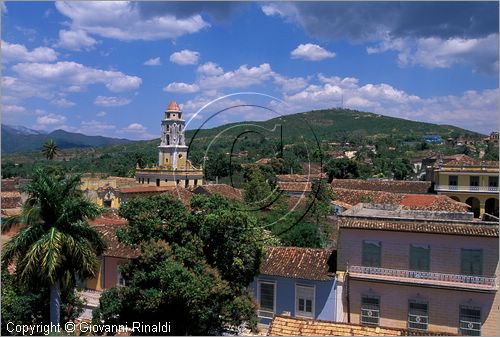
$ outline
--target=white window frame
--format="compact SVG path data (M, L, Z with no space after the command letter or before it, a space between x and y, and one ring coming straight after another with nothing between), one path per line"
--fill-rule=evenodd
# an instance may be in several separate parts
M427 301L415 300L410 300L408 303L408 316L407 323L408 329L423 331L428 331L429 325L429 305ZM415 321L410 321L410 316L418 316L410 314L410 306L412 303L417 304L422 304L427 306L427 315L421 317L425 317L427 321L428 322L424 323L418 321L418 317L415 318ZM413 323L414 324L425 324L426 328L425 329L413 327L409 325Z
M373 326L380 326L380 322L381 316L380 314L381 310L381 301L380 296L370 295L365 294L361 295L359 320L360 324L363 324ZM363 314L363 298L370 298L377 299L378 301L378 323L363 322L363 317L365 317ZM366 316L370 317L372 316L368 315Z
M314 319L315 317L315 306L316 290L316 286L314 285L302 284L296 283L295 286L295 316L298 317L310 318ZM312 311L313 312L309 313L305 311L299 311L299 307L298 288L305 288L309 290L312 289Z
M472 331L478 331L477 335L481 336L483 312L482 308L474 306L466 305L460 305L459 308L459 330L458 328L459 333L466 336L467 335L476 335L474 334L469 334L463 332ZM468 321L462 319L461 313L460 313L462 309L470 309L477 310L479 311L479 330L473 328L473 324L478 324L477 322ZM468 327L464 328L462 328L462 324L467 325L465 324L469 325Z
M275 281L265 280L259 280L257 283L257 298L259 307L258 312L258 317L263 318L271 319L273 318L275 313L276 313L276 303L277 285ZM261 284L269 284L273 285L273 310L274 311L270 312L267 310L261 310L260 306L261 300ZM271 314L270 316L268 315Z

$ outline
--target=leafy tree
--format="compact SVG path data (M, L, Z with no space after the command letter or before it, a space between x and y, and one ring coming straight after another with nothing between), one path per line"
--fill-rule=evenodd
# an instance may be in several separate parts
M357 162L353 160L345 158L341 158L337 159L333 159L328 162L325 167L325 171L329 174L329 183L335 178L340 179L350 179L359 177L359 170Z
M22 223L25 227L5 244L2 253L2 267L7 268L11 263L16 262L15 275L24 286L35 286L44 285L50 287L50 321L54 324L60 324L61 286L65 290L74 287L76 277L83 279L94 277L98 266L98 256L102 254L106 244L99 233L89 226L86 220L94 217L99 213L99 208L84 197L82 192L79 188L80 182L80 176L65 176L59 175L53 170L47 170L36 168L33 176L33 180L23 188L29 196L24 205L20 216L9 220L4 226L3 230L7 229L11 223Z
M49 139L43 144L43 148L42 152L45 157L49 160L53 160L56 155L57 155L59 150L58 147L55 142L51 139Z
M1 330L2 335L11 335L12 333L7 330L7 323L11 322L16 325L46 324L49 320L49 290L46 286L32 287L27 287L17 280L15 276L11 274L6 270L2 268L1 317L2 315ZM82 313L84 303L75 293L74 289L69 289L62 293L63 304L61 307L61 314L66 322L75 319Z
M262 242L263 230L257 226L256 220L239 210L239 206L219 196L194 196L191 201L191 211L187 210L179 200L167 195L132 200L120 208L120 215L126 217L129 223L126 229L118 234L120 241L140 247L141 253L140 257L121 268L126 281L126 286L113 288L102 293L99 307L92 313L95 324L126 324L133 321L155 323L167 320L171 322L172 333L178 335L221 334L226 326L238 326L244 322L256 325L255 306L247 286L258 272L263 252Z
M311 219L322 232L327 239L331 233L331 226L328 221L328 217L331 213L331 202L335 197L334 193L333 193L329 184L321 179L315 179L312 184L310 193L307 198L308 212L307 217Z
M485 154L482 160L497 161L499 160L499 148L492 145L493 144L488 144L488 146L485 152Z
M246 182L244 185L244 198L245 202L254 207L257 206L258 208L265 207L273 202L273 192L263 172L259 167L255 166L250 166L245 174Z
M206 164L205 169L205 175L207 180L214 180L218 177L219 178L229 176L230 172L229 156L221 152L219 152L210 156L205 163Z

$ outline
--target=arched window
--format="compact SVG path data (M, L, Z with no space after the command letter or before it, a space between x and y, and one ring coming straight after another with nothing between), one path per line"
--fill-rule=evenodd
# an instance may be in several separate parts
M166 135L166 141L167 145L170 145L170 136L168 135Z

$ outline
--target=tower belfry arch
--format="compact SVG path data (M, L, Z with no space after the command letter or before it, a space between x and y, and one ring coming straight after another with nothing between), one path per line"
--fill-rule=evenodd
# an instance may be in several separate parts
M203 183L203 170L198 168L194 167L187 157L187 153L188 147L185 143L185 121L182 117L182 112L179 106L174 99L170 103L164 113L164 117L161 122L161 132L160 143L158 147L158 163L155 167L140 169L136 169L136 178L139 183L144 183L159 186L182 185L186 187L200 185Z

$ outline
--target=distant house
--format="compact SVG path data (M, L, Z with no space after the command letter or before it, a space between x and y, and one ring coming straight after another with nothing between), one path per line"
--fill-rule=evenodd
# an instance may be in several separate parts
M444 143L443 139L438 135L426 135L422 137L424 138L423 139L426 143L431 144L435 144L440 145Z
M335 277L336 261L336 251L331 249L321 249L290 247L268 247L265 259L261 266L260 274L256 276L250 287L253 292L259 306L258 313L261 323L269 324L274 315L285 313L295 317L301 317L331 321L336 321L336 281Z
M334 179L331 183L332 188L342 188L354 190L366 190L412 194L425 194L431 192L432 184L430 181L411 181L389 180L371 180L349 179Z

